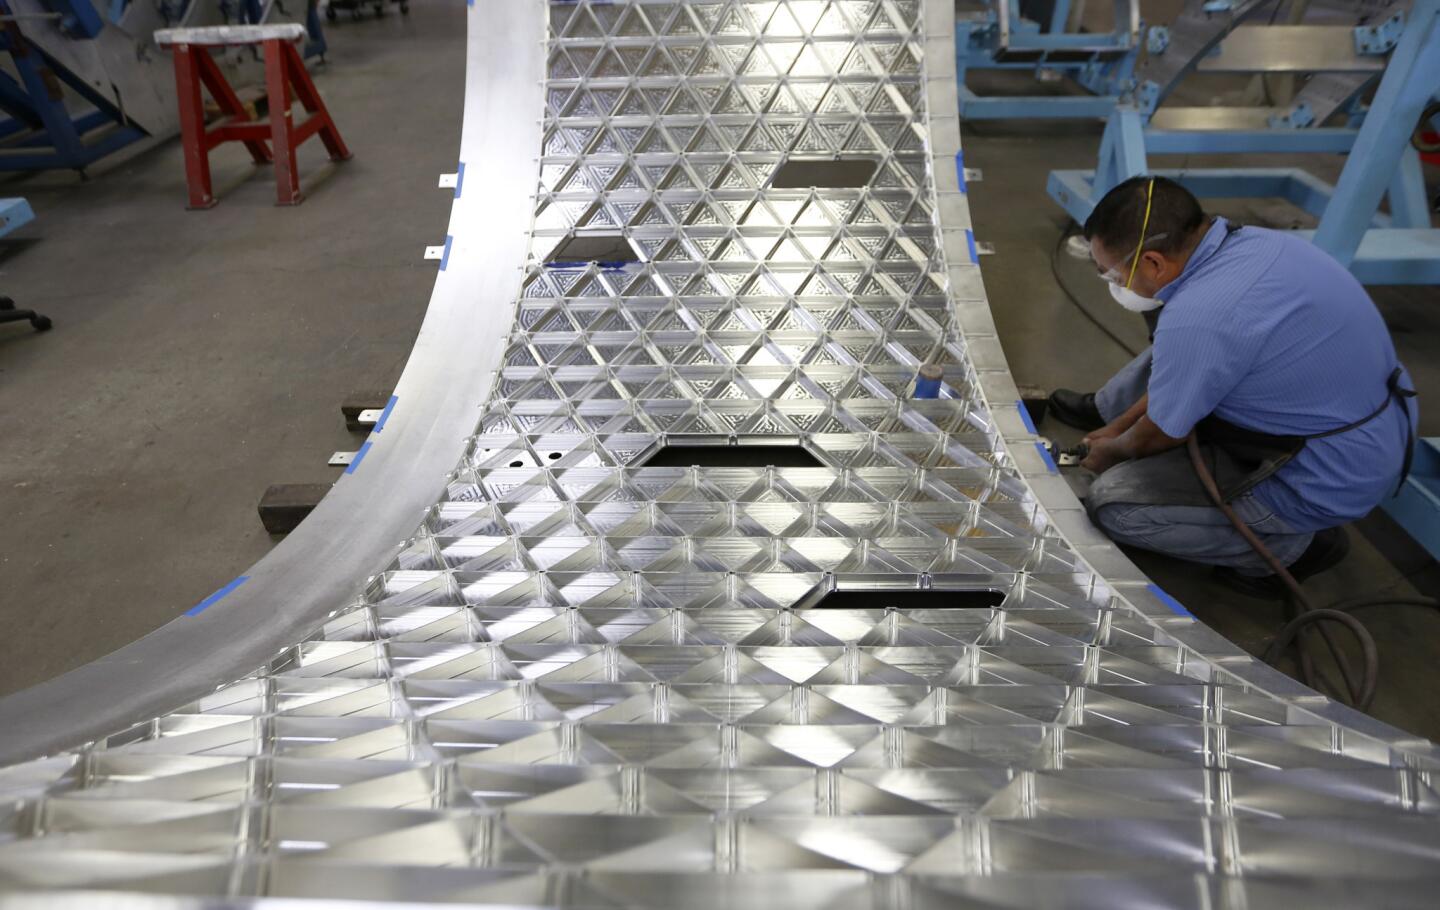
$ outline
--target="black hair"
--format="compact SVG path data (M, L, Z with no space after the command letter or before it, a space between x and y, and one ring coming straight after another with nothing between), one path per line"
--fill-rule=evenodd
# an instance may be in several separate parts
M1083 235L1088 240L1097 239L1106 250L1117 256L1131 256L1141 242L1150 181L1154 180L1145 248L1173 255L1187 248L1194 234L1205 221L1205 214L1195 196L1178 183L1167 178L1143 176L1131 177L1110 190L1098 203L1084 224Z

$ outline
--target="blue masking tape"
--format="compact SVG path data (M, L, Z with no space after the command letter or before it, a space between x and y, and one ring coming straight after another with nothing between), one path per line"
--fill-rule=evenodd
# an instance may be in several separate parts
M451 251L453 240L453 236L447 234L439 267L442 272L447 268L449 255Z
M379 417L373 429L372 433L377 433L381 432L393 411L398 401L398 396L392 395L386 405Z
M367 439L357 451L353 459L346 469L345 474L351 474L355 473L364 458L372 446L372 441Z
M454 192L454 198L460 198L462 192L465 170L465 163L461 161L458 165L456 184Z
M1024 425L1032 435L1037 433L1037 429L1030 416L1028 410L1024 404L1023 400L1017 400L1016 403L1018 407L1020 417Z
M1037 441L1034 444L1037 450L1046 464L1047 468L1050 473L1058 473L1058 468L1051 455L1043 443Z
M1152 583L1147 586L1147 590L1164 604L1173 612L1180 616L1188 618L1195 618L1192 614L1170 595L1156 584Z
M184 616L195 616L217 603L249 580L249 576L239 576L203 600L186 612Z
M965 170L963 164L963 151L957 153L955 157L958 183L960 193L968 193L967 185L965 175Z

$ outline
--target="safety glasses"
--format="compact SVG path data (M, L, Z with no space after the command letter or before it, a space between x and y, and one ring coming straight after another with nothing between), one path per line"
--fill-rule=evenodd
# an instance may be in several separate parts
M1133 255L1126 260L1133 263L1127 277L1122 271L1124 264L1112 268L1102 273L1097 273L1100 277L1108 282L1129 287L1134 275L1134 266L1138 265L1138 261L1146 245L1152 245L1168 237L1168 233L1162 232L1144 239Z

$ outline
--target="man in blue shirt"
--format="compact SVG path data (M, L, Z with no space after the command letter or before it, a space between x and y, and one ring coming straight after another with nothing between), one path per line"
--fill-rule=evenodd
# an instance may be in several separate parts
M1361 517L1395 490L1407 462L1417 411L1386 327L1364 289L1344 267L1313 245L1286 232L1230 225L1224 218L1207 216L1187 189L1164 178L1137 177L1118 185L1102 199L1083 228L1095 262L1116 300L1128 309L1152 314L1153 345L1093 396L1058 389L1051 398L1052 411L1060 420L1090 431L1085 466L1099 475L1086 502L1093 520L1116 541L1219 567L1224 580L1252 594L1278 593L1277 580L1201 489L1182 446L1194 430L1206 444L1232 506L1299 580L1331 567L1348 548L1341 525Z

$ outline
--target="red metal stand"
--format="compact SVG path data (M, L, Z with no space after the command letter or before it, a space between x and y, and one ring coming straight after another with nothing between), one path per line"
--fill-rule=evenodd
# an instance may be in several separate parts
M1422 133L1422 138L1429 148L1440 147L1440 133L1426 131ZM1433 151L1431 152L1421 152L1420 156L1423 161L1435 166L1440 166L1440 151Z
M179 37L172 43L189 198L187 208L200 209L215 206L208 156L211 149L224 142L242 141L256 164L274 161L278 205L295 205L302 202L295 151L305 140L318 133L333 161L352 157L304 66L293 39L265 36L246 41L240 34L244 29L230 28L225 41L186 42ZM208 51L211 46L258 45L263 47L270 123L253 120ZM223 114L220 123L206 129L201 85L206 87ZM310 116L296 124L290 106L296 97Z

